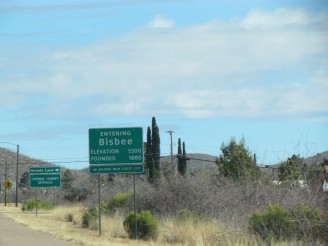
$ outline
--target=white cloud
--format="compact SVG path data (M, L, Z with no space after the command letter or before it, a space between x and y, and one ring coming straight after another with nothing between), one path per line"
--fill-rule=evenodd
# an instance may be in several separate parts
M292 10L288 9L280 8L272 12L257 10L252 11L247 17L242 20L242 26L248 29L252 29L256 28L264 30L269 30L285 28L289 28L292 26L299 27L304 25L315 24L324 20L325 16L321 15L316 16L312 15L303 9L296 9Z
M23 75L15 78L13 83L3 86L0 95L2 106L9 99L15 98L21 102L29 102L34 97L47 98L50 102L49 110L57 114L73 115L78 114L110 116L135 115L183 115L190 118L236 117L306 117L310 115L323 114L328 115L328 99L326 95L328 81L327 70L328 40L327 11L319 14L312 14L304 10L280 9L272 12L253 11L244 18L227 21L215 21L185 28L174 28L174 22L158 16L149 26L139 29L125 36L85 47L66 50L39 57L32 62L24 63L24 59L19 60L19 70ZM158 32L151 28L171 28L164 32ZM35 67L37 75L24 73ZM0 67L11 69L1 62Z
M171 20L167 18L160 16L156 16L156 17L151 23L150 22L148 26L151 28L159 29L163 29L172 28L174 26L174 22Z

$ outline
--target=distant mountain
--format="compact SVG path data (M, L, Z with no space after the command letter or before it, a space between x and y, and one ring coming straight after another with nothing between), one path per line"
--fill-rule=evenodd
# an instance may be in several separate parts
M317 165L321 165L324 161L324 160L328 160L328 151L325 151L321 153L317 153L316 155L310 157L304 158L304 162L309 166ZM277 168L279 166L283 163L284 163L284 161L270 166L271 167Z
M217 157L215 156L204 154L199 154L193 153L195 154L187 154L187 158L190 158L187 163L188 172L192 173L203 169L213 170L217 168L216 161ZM326 152L319 153L314 156L304 158L304 162L309 166L316 165L321 165L324 161L325 159L328 160L328 151L324 151ZM282 163L278 163L278 164L268 166L266 166L270 168L261 167L262 170L271 173L273 168L277 168ZM171 163L171 161L170 156L167 156L162 159L161 163ZM175 156L173 160L174 161L174 165L177 165L177 157Z
M187 158L190 158L187 163L189 172L192 172L203 169L208 169L212 170L216 168L217 166L215 162L217 158L218 157L210 155L204 154L198 154L194 153L196 154L187 154ZM328 151L324 151L326 152L319 153L314 156L304 158L304 162L309 166L316 165L321 165L324 161L325 159L328 160ZM171 161L170 156L167 156L162 159L162 163L171 163ZM269 167L276 167L280 165L282 163L280 163L273 165ZM174 164L177 165L177 159L178 158L174 157Z
M188 172L193 173L205 169L209 170L213 170L217 168L216 161L217 157L212 155L197 153L186 154L188 159L187 164L187 168ZM8 165L7 176L12 179L15 178L17 157L15 152L10 151L4 148L0 148L0 180L4 180L5 168L5 162L7 161ZM37 159L31 158L20 153L19 158L19 177L26 171L28 171L30 166L58 166L51 163L42 161ZM328 151L324 151L326 152L319 153L314 156L308 157L304 159L305 163L309 165L318 165L322 164L325 159L328 160ZM161 166L171 167L171 156L165 156L161 158ZM177 157L175 154L173 157L173 163L176 168L177 165ZM89 172L89 167L75 172L79 172L79 171L87 173ZM282 163L279 163L268 167L275 168ZM62 171L67 168L62 167Z
M313 165L320 165L326 160L328 160L328 151L324 151L326 152L319 153L314 156L310 157L304 159L305 163L310 166Z
M207 170L212 170L216 168L216 164L215 162L217 157L215 156L210 155L206 154L193 153L191 154L187 154L188 161L187 162L187 168L188 172L192 173L200 170L209 169ZM161 165L166 165L164 164L170 165L171 163L171 156L166 156L161 159ZM174 155L173 158L173 163L176 168L178 159L176 155Z
M0 181L4 180L5 178L5 165L7 161L7 178L13 181L15 181L16 174L17 160L17 156L16 152L13 152L4 148L0 148ZM34 166L55 166L54 164L42 161L20 154L19 155L19 165L18 169L19 173L19 178L25 171L29 171L29 167Z

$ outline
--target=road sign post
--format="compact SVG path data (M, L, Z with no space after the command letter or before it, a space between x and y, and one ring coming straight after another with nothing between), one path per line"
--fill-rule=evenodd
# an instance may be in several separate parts
M135 173L144 173L144 168L143 164L144 160L143 141L143 132L141 127L136 127L132 128L111 128L89 129L89 152L90 174L98 174L98 195L99 217L99 234L101 237L100 190L100 174L125 173L134 173L134 196L135 198ZM135 211L136 203L134 198L134 209Z
M33 188L45 188L60 187L61 185L61 171L60 167L32 167L29 169L30 183L30 187ZM37 209L38 205L37 196L37 190L35 190L36 194L35 200L36 208L36 217L38 214Z

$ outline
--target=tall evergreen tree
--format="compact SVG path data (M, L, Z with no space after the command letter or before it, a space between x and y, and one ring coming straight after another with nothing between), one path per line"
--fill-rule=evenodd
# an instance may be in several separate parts
M181 147L181 140L179 137L178 142L178 171L181 176L185 176L187 168L187 158L186 153L185 142L183 142L182 146L182 150Z
M183 159L182 172L183 177L186 173L187 169L187 160L186 151L185 142L183 142L183 154L182 152L183 156Z
M151 131L150 127L148 127L147 132L147 136L146 149L145 156L146 168L148 168L149 174L149 182L151 182L151 184L154 180L154 164L153 160L152 145L152 140Z
M64 173L61 180L62 184L61 188L67 191L70 191L72 188L73 183L75 179L71 170L67 169Z
M109 183L113 183L114 182L115 174L108 174L107 179L107 180Z
M238 144L233 137L228 145L222 144L221 149L222 153L219 157L217 161L218 168L221 175L231 178L236 180L244 176L250 175L255 178L259 176L260 172L259 168L256 165L250 151L246 148L245 144L245 140L243 138Z
M291 157L287 159L287 161L280 165L278 169L279 169L279 173L278 177L279 181L284 182L289 182L293 183L299 180L303 179L303 174L305 170L304 170L306 166L303 160L304 159L297 155L292 155Z
M160 178L160 140L159 129L156 122L156 118L154 117L152 117L152 149L154 168L154 181L157 182Z
M182 151L181 144L181 140L179 137L178 142L178 164L177 169L178 167L178 172L180 175L184 175L183 172L183 160Z
M20 179L20 181L18 185L18 187L22 188L26 188L29 187L29 172L27 171L23 173Z

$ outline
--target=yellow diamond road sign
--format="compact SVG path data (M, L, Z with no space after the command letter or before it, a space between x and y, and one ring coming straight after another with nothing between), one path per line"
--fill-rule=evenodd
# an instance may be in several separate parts
M10 189L12 186L13 185L11 181L10 180L6 180L8 181L5 181L4 186L8 189Z

